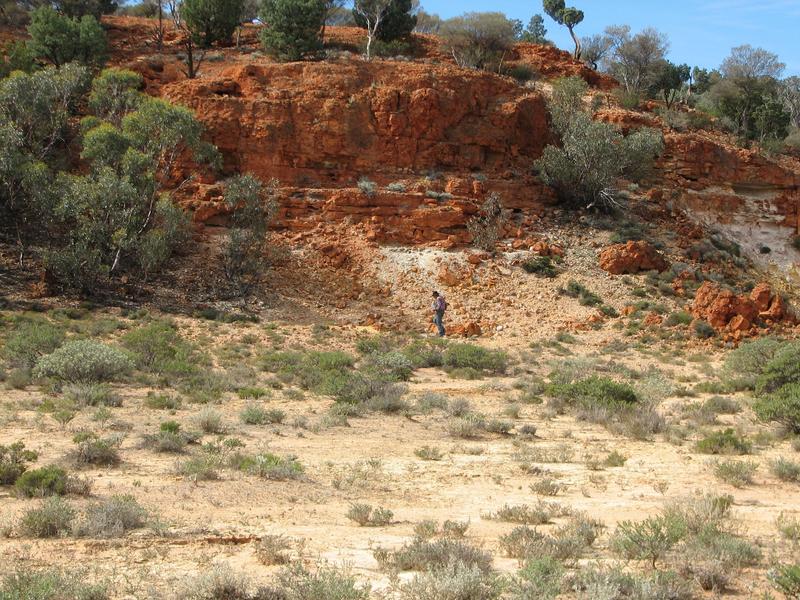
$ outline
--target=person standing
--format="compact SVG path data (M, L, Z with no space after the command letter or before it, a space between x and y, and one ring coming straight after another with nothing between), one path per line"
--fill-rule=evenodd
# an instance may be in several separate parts
M434 291L433 294L432 312L434 313L433 321L437 328L439 337L445 337L446 333L445 327L443 321L445 313L447 309L447 303L444 297L438 291Z

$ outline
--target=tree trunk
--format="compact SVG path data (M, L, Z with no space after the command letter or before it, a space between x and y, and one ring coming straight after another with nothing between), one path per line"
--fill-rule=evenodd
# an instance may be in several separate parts
M163 50L163 40L164 36L163 17L163 11L162 0L158 0L158 23L157 46L160 54Z
M373 37L372 33L368 31L368 36L366 48L366 58L369 62L371 59L371 45Z
M573 40L575 44L574 58L577 60L580 59L582 49L581 44L579 39L576 35L572 26L568 26L568 29Z

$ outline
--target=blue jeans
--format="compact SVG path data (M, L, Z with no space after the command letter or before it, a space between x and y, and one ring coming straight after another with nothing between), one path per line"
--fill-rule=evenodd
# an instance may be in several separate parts
M436 326L438 330L439 337L444 337L446 333L445 328L443 323L444 311L436 311L433 321Z

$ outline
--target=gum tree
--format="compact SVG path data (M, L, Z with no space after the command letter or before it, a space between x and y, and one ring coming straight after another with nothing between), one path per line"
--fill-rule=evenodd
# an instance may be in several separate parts
M581 55L581 44L580 40L575 33L574 28L584 20L584 12L574 7L567 7L564 0L543 0L543 7L546 14L559 24L567 27L572 38L575 44L574 58L579 59Z

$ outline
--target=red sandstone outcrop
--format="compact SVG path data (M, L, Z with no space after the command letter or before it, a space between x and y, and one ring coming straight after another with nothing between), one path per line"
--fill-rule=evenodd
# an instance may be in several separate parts
M633 274L643 271L656 270L661 272L667 269L669 265L660 252L646 241L630 241L624 244L615 244L602 250L599 257L600 267L611 274Z
M733 332L746 332L759 322L775 323L782 321L794 321L793 316L788 313L782 297L774 293L768 284L760 283L749 295L737 295L715 283L705 282L696 292L692 313L695 317L705 320L717 330L727 330Z

